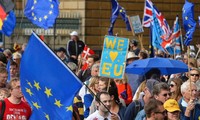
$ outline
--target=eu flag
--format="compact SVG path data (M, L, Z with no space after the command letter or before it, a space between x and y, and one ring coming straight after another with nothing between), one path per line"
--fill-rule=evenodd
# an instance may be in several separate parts
M187 47L188 46L192 40L193 34L195 30L196 24L195 20L194 19L194 4L189 2L186 0L185 0L185 4L184 4L182 13L183 25L186 32L184 43Z
M120 6L118 2L116 1L118 0L111 0L112 6L112 15L110 20L111 22L110 27L108 31L109 36L110 35L113 35L113 28L116 20L119 15L120 14L123 20L126 24L126 29L129 31L131 31L130 23L129 22L128 17L124 8Z
M26 99L31 106L32 110L31 120L68 120L72 119L72 106L73 100L75 95L82 85L78 78L71 71L50 49L34 32L30 38L27 46L23 54L20 65L20 76L22 91Z
M10 11L6 18L4 19L2 29L2 33L6 35L6 36L10 36L13 32L15 28L16 24L16 17L14 11Z
M26 4L25 10L24 13L27 18L34 24L36 24L36 25L45 29L49 29L47 28L52 27L55 22L56 17L59 15L59 1L57 0L28 0Z

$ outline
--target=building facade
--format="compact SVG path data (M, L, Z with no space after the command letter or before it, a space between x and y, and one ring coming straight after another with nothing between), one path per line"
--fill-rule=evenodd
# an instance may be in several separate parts
M10 37L5 38L5 48L11 48L15 42L21 44L27 42L32 30L34 30L38 35L43 34L45 37L45 42L53 49L60 47L65 47L69 38L69 33L74 30L78 31L82 40L90 47L95 50L101 50L103 44L104 36L108 34L108 29L110 25L111 8L111 4L110 0L60 0L60 14L56 21L56 23L54 27L47 30L42 29L37 27L28 21L23 14L24 7L27 0L15 0L16 5L15 12L17 16L17 25L14 34ZM180 22L182 26L182 8L184 4L185 0L151 0L154 4L162 13L166 19L171 28L172 28L176 15L179 15ZM128 15L131 16L139 15L142 21L143 16L144 6L144 0L118 0L119 4L126 9ZM115 24L113 33L120 37L125 37L131 39L135 38L138 39L137 36L133 36L131 31L126 31L126 26L120 15ZM150 32L148 28L144 28L143 39L144 48L148 49L149 43ZM196 17L200 15L200 2L195 0L189 0L195 4L194 11L195 9L195 20L198 21ZM196 44L199 40L199 25L197 25L193 40L191 44ZM182 29L183 36L185 33L183 27Z

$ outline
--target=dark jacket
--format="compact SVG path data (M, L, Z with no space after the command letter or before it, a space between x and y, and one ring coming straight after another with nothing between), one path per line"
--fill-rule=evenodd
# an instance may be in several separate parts
M129 104L127 108L126 109L124 117L124 120L135 120L135 118L138 112L144 108L144 103L143 99L138 99L140 100L136 100Z
M185 114L186 107L182 106L182 103L181 105L183 98L179 101L179 105L181 110L180 119L183 120L199 120L200 118L200 104L196 104L194 109L191 111L190 116L191 117L187 117L183 114Z
M66 47L67 54L71 62L73 62L77 64L77 59L74 59L70 57L73 55L77 56L78 59L78 55L81 54L85 46L84 42L79 40L78 41L70 40L69 40L67 44L67 49Z

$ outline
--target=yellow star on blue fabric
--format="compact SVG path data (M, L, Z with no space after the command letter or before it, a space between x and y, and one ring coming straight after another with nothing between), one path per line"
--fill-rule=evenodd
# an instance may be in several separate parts
M37 102L32 102L33 106L37 109L41 108L41 106L39 106Z
M39 83L39 82L34 81L34 85L38 91L41 89Z
M72 105L68 107L66 107L67 111L69 111L73 112L73 108Z
M50 118L48 114L44 113L45 114L45 118L48 120L50 120Z
M45 21L48 17L46 14L44 17Z
M63 106L60 101L61 100L56 100L55 98L55 103L54 104L60 108L62 106Z
M36 2L38 1L34 0L34 4L38 3Z
M31 84L28 80L26 80L28 85L32 88L33 88Z
M185 20L188 20L188 17L186 15Z
M50 96L53 96L51 92L51 89L49 89L45 87L45 93L49 99Z
M34 16L34 20L37 20L37 18L38 17Z
M27 94L28 92L31 97L33 94L30 89L26 88L25 87Z
M183 13L185 13L185 9L183 9Z
M51 9L49 12L50 15L53 13Z
M40 22L44 21L42 20L47 20L49 14L50 15L54 12L51 10L45 15L43 16L45 17L41 17L37 18L34 13L35 12L32 13L33 19L34 21L38 20ZM37 0L34 0L34 3L32 7L31 6L31 10L34 10L35 8L36 5L37 7ZM52 5L51 3L50 8L53 9L54 7L53 3ZM52 0L48 0L51 2L52 2Z

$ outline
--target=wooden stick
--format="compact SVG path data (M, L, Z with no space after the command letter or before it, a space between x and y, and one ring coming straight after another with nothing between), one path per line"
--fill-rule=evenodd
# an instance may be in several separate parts
M78 67L76 71L77 72L81 69L82 61L82 55L80 58L80 61L78 61Z
M143 40L143 34L139 34L138 36L140 43L142 51L143 49L144 51Z
M190 58L190 47L188 45L187 47L188 53L187 51L188 57L188 74L191 74L190 73L189 60ZM189 75L190 87L190 96L192 96L192 90L191 92L192 85L191 81L192 83L191 78L191 76Z
M110 83L111 79L109 77L109 80L107 88L107 93L109 91Z
M139 34L138 36L140 43L142 51L144 49L143 42L143 34ZM134 29L132 25L131 26L130 24L131 30L134 37L135 36ZM131 21L129 15L128 17L129 23L131 24Z
M195 59L197 59L200 51L200 49L198 49L198 51L196 55Z

